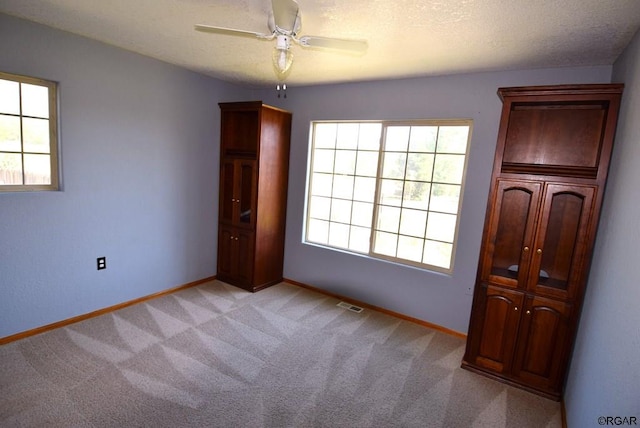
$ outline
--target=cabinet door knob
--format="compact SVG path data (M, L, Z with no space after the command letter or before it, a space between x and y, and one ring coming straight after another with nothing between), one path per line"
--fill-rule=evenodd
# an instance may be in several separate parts
M525 246L523 250L525 251L523 252L528 252L529 251L529 247L527 246Z
M529 315L531 312L530 310L527 310L526 313L527 314Z
M235 237L236 242L238 239L238 237Z
M536 253L538 254L542 254L542 249L537 249Z
M514 309L516 311L518 311L518 307L516 305Z

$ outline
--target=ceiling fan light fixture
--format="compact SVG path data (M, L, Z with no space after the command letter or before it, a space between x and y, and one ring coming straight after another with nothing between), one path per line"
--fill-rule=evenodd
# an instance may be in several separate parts
M367 41L360 39L342 39L330 37L299 35L299 31L301 27L301 14L296 0L271 0L272 8L268 15L267 24L269 32L265 34L257 32L224 27L199 24L195 25L196 30L205 32L253 38L271 41L275 39L277 43L272 53L272 62L275 74L280 82L284 82L290 72L293 60L293 54L290 48L291 40L303 48L314 48L329 49L354 52L358 54L364 54L368 46Z
M293 54L290 47L289 37L284 35L277 35L277 44L273 51L273 64L277 74L280 78L284 78L290 70L293 60Z

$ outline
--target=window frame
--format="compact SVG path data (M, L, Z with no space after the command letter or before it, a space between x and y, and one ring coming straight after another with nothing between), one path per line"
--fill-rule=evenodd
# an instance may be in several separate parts
M21 75L0 71L0 79L12 81L22 84L26 84L46 87L48 91L48 104L49 114L48 118L49 132L49 159L51 184L24 184L25 173L24 166L24 157L22 163L23 184L0 184L0 193L45 191L56 191L60 189L59 168L58 108L58 83L53 81L29 76ZM0 151L0 153L19 153L23 158L25 154L31 154L31 152L24 150L24 136L22 130L22 122L23 118L29 118L44 119L40 117L24 115L21 106L19 114L1 113L4 115L19 117L21 122L20 151L11 152L9 151ZM32 154L44 154L35 152Z
M426 119L404 120L315 120L310 123L309 143L304 222L302 242L306 244L393 263L446 274L453 274L454 264L459 235L460 221L473 128L473 119L457 118L459 119ZM464 156L462 175L459 184L455 184L460 189L453 233L451 252L448 268L432 264L415 261L397 256L390 256L376 252L374 246L379 214L379 206L383 206L380 195L383 179L383 165L385 153L393 152L386 150L387 132L388 128L394 126L455 126L468 126L467 140L464 153L454 153ZM311 205L312 197L317 196L313 194L313 176L317 171L312 170L316 153L315 130L316 124L381 124L378 151L378 159L375 178L375 194L373 200L372 215L368 248L367 252L358 251L351 248L331 245L328 239L326 243L309 240L309 232L311 216ZM432 176L428 182L429 186L440 183L434 180L432 166ZM428 208L422 210L427 216L431 213L439 211ZM398 223L398 230L393 234L397 237L404 236L400 231L400 223ZM404 186L408 180L406 174L402 180ZM434 160L437 153L437 145L433 150ZM408 146L404 153L413 153ZM335 170L330 174L334 179L337 174ZM353 217L347 225L354 226ZM426 229L422 239L427 242ZM351 202L357 202L352 194ZM335 196L331 195L332 205ZM354 178L359 176L354 171ZM329 224L334 221L329 218Z

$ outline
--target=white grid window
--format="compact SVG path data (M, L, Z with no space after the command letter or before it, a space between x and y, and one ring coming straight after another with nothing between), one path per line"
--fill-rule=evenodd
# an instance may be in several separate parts
M311 130L311 155L305 241L440 271L451 272L454 253L468 147L472 122L468 120L442 120L436 121L388 122L313 122Z
M58 190L57 135L57 118L56 83L39 79L0 72L0 191Z

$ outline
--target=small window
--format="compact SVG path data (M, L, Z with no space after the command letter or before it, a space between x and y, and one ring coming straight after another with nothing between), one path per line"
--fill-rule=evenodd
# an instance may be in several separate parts
M57 83L49 81L0 72L0 191L23 191L58 190L57 121Z
M386 122L313 122L311 130L311 151L305 237L305 242L317 244L438 271L451 272L457 237L458 224L472 120L439 120L434 121Z

